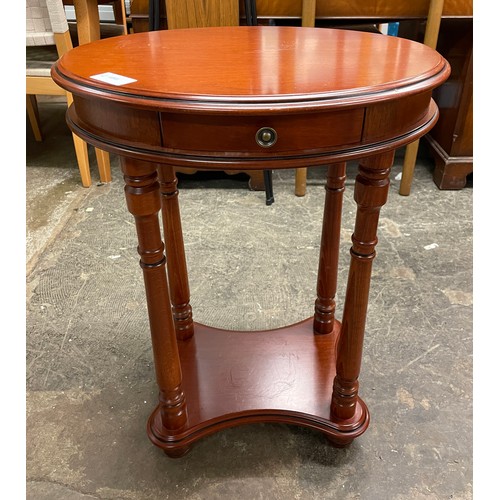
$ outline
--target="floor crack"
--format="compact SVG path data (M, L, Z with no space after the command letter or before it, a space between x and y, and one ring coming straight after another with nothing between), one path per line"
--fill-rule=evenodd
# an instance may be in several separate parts
M101 497L89 492L84 491L67 484L54 480L45 478L41 479L27 479L26 483L46 483L55 485L60 486L77 493L88 496L88 497L93 498L100 500L106 500L106 497Z

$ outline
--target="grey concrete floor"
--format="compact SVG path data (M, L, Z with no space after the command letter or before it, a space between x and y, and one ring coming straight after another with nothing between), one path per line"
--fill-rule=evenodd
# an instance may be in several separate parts
M226 430L201 440L186 457L172 461L150 443L145 432L146 419L155 406L156 391L143 286L136 250L135 229L123 197L123 184L116 156L112 156L113 182L100 186L92 153L94 185L88 189L82 188L69 134L64 122L65 105L55 98L40 103L45 141L38 145L27 128L27 335L26 340L27 370L26 457L27 497L31 499L262 499L472 499L472 186L459 191L439 191L432 182L433 163L422 148L410 197L398 196L399 181L392 182L389 200L381 215L377 258L374 265L359 391L373 416L368 430L347 449L333 449L319 433L286 425L250 425ZM248 191L245 178L181 178L180 197L195 321L223 328L253 330L278 327L310 316L313 308L324 190L324 168L310 169L306 197L293 196L293 171L274 171L275 205L265 206L264 193ZM355 205L352 199L355 165L350 165L344 205L339 287L339 315L342 310ZM401 172L402 154L398 153L391 180Z

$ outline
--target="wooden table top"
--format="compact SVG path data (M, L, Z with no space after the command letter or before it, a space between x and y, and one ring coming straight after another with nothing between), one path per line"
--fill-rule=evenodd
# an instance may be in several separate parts
M78 47L63 56L53 69L53 79L75 94L99 96L116 101L138 104L141 99L160 109L173 109L187 106L196 111L232 109L247 110L277 109L300 110L357 106L411 95L436 86L446 78L449 67L443 57L429 47L404 39L370 33L329 29L261 26L166 30L114 37ZM133 79L130 83L119 85L99 81L93 76L110 73Z

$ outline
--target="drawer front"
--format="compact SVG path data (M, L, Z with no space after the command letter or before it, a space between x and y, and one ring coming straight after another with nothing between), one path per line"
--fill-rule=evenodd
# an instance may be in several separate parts
M364 109L358 109L331 113L312 113L299 115L253 116L202 115L188 114L162 113L161 119L163 147L171 151L193 154L248 156L261 156L294 154L298 151L305 154L334 149L361 141L364 115Z
M123 144L128 146L151 149L161 147L161 137L157 111L138 109L125 106L109 101L87 99L74 95L74 104L80 125L86 130L110 143Z
M363 143L371 143L385 140L402 135L417 127L427 115L431 99L431 92L427 92L414 96L412 96L393 101L380 103L367 107L365 117L365 121L363 133Z

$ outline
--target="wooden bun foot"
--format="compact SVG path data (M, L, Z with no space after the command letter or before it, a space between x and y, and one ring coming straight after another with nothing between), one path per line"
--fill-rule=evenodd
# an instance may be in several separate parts
M354 439L352 438L344 440L338 439L340 438L335 438L329 435L325 435L329 443L332 447L339 448L345 448L349 446L353 441Z
M191 450L191 446L183 446L178 448L172 449L165 449L163 450L166 455L170 458L180 458L184 456Z

